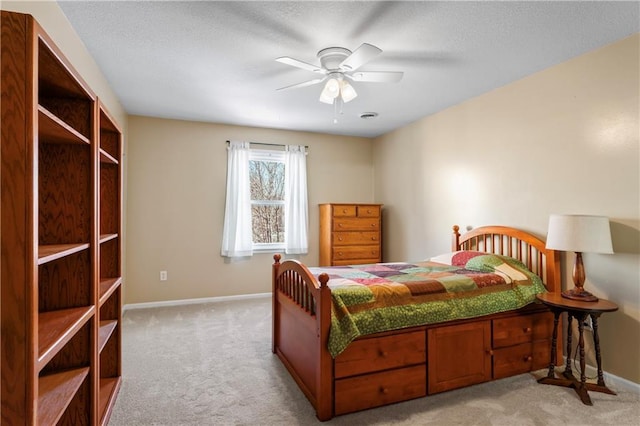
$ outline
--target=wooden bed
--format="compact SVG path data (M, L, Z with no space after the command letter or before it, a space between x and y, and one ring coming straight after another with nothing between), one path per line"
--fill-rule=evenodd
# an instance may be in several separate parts
M550 362L550 348L554 317L543 305L533 303L521 309L474 318L406 328L359 337L334 359L327 348L331 323L331 291L328 286L329 276L323 273L316 279L305 265L295 260L280 261L280 255L275 255L272 270L273 292L273 351L280 359L315 409L319 420L326 421L334 416L420 397L548 367ZM509 256L522 261L529 270L540 276L549 292L560 292L560 276L559 253L545 248L544 242L527 232L503 226L480 227L460 236L458 226L453 226L452 250L472 250ZM559 365L563 354L558 352L554 364Z

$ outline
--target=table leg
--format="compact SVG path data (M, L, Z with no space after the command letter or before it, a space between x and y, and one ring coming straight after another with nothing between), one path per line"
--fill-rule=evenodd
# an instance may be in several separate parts
M588 389L586 385L586 371L585 373L586 365L584 345L584 322L588 314L581 314L577 316L578 321L578 325L579 335L578 345L580 360L580 370L581 368L580 382L575 384L575 389L581 400L585 405L593 405L593 404L588 393Z
M593 337L596 355L597 367L597 385L592 385L588 386L590 390L593 390L601 392L615 395L615 392L606 387L604 380L602 366L601 356L599 343L598 328L598 319L599 315L592 313L591 316L593 328Z
M564 379L555 377L555 364L557 352L557 341L559 318L563 310L558 310L551 308L554 315L554 322L552 339L551 346L551 350L550 359L547 376L538 379L538 383L564 386L568 386L571 382Z
M584 339L584 321L587 315L585 314L578 317L578 322L579 338L578 343L580 362L581 375L580 376L580 381L583 386L586 381L586 373L585 371L586 367L585 352L584 348L585 344Z
M555 373L554 371L557 353L557 341L559 318L562 311L554 310L554 324L553 329L551 349L550 360L547 377L553 378Z
M567 374L572 375L571 361L572 345L572 324L573 316L571 312L568 312L567 327L567 337L566 364L564 374L567 375Z
M604 386L604 380L601 361L601 356L600 352L598 331L597 316L593 314L591 314L593 329L593 335L594 343L596 354L598 381L597 380L598 385Z

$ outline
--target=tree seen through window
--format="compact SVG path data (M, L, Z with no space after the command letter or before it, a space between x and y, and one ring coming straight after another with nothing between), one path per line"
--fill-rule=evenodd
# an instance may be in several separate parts
M252 205L252 217L253 239L254 244L284 243L284 192L285 164L280 161L251 160L249 164L250 168L250 186Z

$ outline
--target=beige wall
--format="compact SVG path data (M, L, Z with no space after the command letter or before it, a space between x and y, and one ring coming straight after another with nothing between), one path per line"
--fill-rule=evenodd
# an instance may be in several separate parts
M129 120L129 155L127 217L127 271L124 303L135 303L271 292L270 270L273 254L255 254L251 259L229 263L220 254L226 185L227 139L268 143L308 145L307 167L310 220L309 238L310 253L300 258L305 263L318 264L318 204L328 202L373 202L372 141L365 138L344 137L307 133L131 116ZM167 270L169 279L165 283L159 280L159 270Z
M423 119L377 139L374 144L375 202L385 203L384 248L385 260L421 259L450 250L450 226L458 223L461 227L500 224L523 228L545 237L549 213L577 213L605 215L611 218L615 255L585 254L586 287L598 295L616 302L621 310L601 317L600 332L605 370L637 383L640 379L640 248L639 35L634 36L573 59ZM563 255L565 281L569 281L574 254Z

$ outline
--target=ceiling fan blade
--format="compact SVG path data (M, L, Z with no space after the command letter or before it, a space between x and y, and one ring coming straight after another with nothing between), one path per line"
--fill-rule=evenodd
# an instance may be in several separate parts
M339 68L349 71L355 70L371 60L383 51L377 47L367 43L364 43L359 47L345 59L340 63Z
M278 57L276 61L295 67L314 72L324 74L326 73L326 70L319 66L311 64L288 57Z
M323 77L325 78L320 78L307 81L300 83L295 84L277 89L275 90L285 90L305 87L313 85L318 84L324 81L328 77Z
M357 72L350 74L344 74L348 77L354 81L363 82L397 82L401 80L403 76L403 72L384 72L366 71L361 72Z

